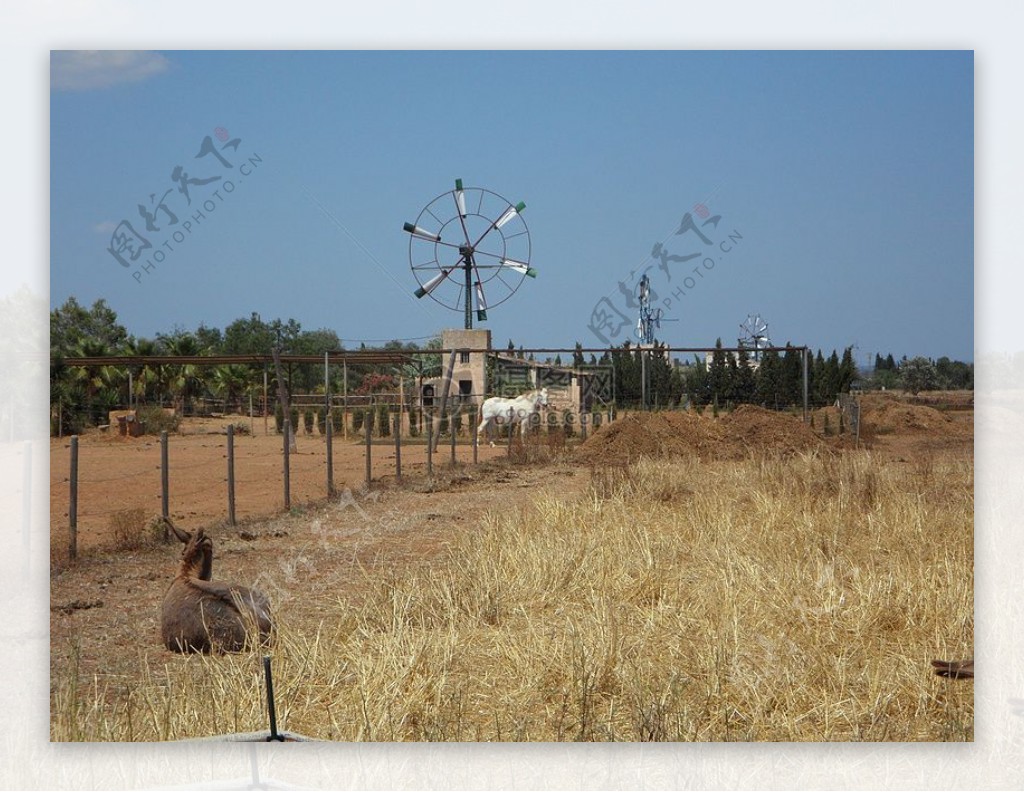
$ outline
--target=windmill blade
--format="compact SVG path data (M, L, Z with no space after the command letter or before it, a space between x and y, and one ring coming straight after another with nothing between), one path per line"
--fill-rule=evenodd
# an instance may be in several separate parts
M475 284L475 288L477 301L477 312L476 312L478 321L485 321L487 318L487 308L483 290L482 282L478 279Z
M415 297L421 298L436 289L457 267L450 269L444 269L437 275L432 278L425 284L415 291Z
M513 206L510 205L494 224L495 228L499 229L501 228L524 210L526 206L525 202L521 202Z
M466 218L465 196L463 188L463 184L461 179L456 179L455 196L458 211L461 218Z
M441 239L440 235L426 230L411 223L406 222L403 226L403 230L417 237L428 240L428 241L439 242Z
M536 269L523 262L518 261L502 257L499 261L499 266L510 269L518 273L536 279L537 273Z

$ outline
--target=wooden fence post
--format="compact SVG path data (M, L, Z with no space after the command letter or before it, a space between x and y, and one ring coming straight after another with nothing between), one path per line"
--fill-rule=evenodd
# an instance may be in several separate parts
M456 446L457 438L456 417L460 414L457 406L455 411L449 411L450 448L450 462L451 466L455 466L456 462Z
M396 482L401 484L401 436L402 414L400 405L399 412L395 414L394 425L395 447L396 471Z
M234 456L234 426L229 424L227 428L227 476L228 508L228 520L230 525L236 525L235 504Z
M478 411L474 411L474 422L470 425L469 430L472 435L472 443L473 463L475 466L478 462L478 434L476 430L479 423L476 419L479 418Z
M164 519L163 526L163 534L165 543L170 541L170 533L167 521L169 518L169 465L168 442L168 434L166 430L160 432L161 458L161 492L162 501L161 514Z
M70 491L69 514L69 558L72 562L77 559L77 512L78 490L78 435L73 435L70 440L71 457L70 462Z
M327 491L328 497L332 497L335 493L333 474L333 424L332 417L329 410L325 426L326 434L326 453L327 475Z
M433 439L433 414L427 416L425 421L426 427L427 449L427 472L428 476L432 476L432 461Z
M290 511L290 437L291 427L290 416L286 414L283 426L283 477L284 499L284 507L285 511Z
M372 434L373 423L372 420L373 411L371 406L371 410L364 416L363 427L365 435L365 486L368 491L371 485L371 479L372 465L371 456Z

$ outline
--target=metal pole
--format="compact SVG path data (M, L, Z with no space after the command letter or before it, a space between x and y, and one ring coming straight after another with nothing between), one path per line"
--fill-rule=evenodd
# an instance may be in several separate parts
M284 507L285 511L290 511L290 436L291 431L290 418L286 414L283 426L283 478L284 500Z
M132 409L133 377L132 372L129 367L128 374L128 410L131 411Z
M458 407L454 413L450 412L449 415L449 428L451 437L450 450L450 462L453 467L456 463L456 448L457 436L456 422L455 420L459 412Z
M432 460L433 438L433 414L429 414L426 418L427 454L427 472L428 476L432 475Z
M371 408L366 414L363 421L363 427L365 435L365 485L367 490L370 490L372 465L371 456L372 424L372 420L373 412L371 403Z
M249 397L250 426L250 431L251 435L255 436L254 423L254 418L253 401L252 392L250 388Z
M347 360L343 360L343 438L347 440L348 408L347 396L348 386Z
M804 346L802 353L802 384L803 406L803 420L806 424L808 420L808 348Z
M227 468L228 516L229 524L233 526L236 524L235 505L234 455L234 426L230 423L227 428Z
M469 427L472 437L472 443L473 463L475 466L478 462L478 444L479 446L477 427L479 423L478 421ZM479 408L474 411L474 419L479 417Z
M464 319L465 329L472 329L472 295L473 287L472 280L473 260L471 252L463 258L465 258L465 314ZM469 248L470 252L473 249Z
M279 734L277 730L276 713L272 678L271 671L271 660L270 656L264 656L263 660L270 727L270 733L266 741L285 741L284 736Z
M645 350L641 347L640 349L641 367L641 409L646 411L647 405L647 358Z
M327 475L327 489L328 497L334 496L335 492L333 477L333 423L329 415L325 425L326 435L326 453Z
M402 414L400 405L399 412L395 414L394 425L395 447L396 471L396 482L401 483L401 436Z
M77 513L78 491L78 435L72 435L70 442L71 455L70 466L69 537L69 560L74 561L77 557Z
M268 373L266 365L264 365L263 378L263 411L265 435L269 435L268 420Z
M168 442L168 434L166 430L162 430L160 435L161 453L161 471L162 513L164 529L164 540L169 542L170 536L167 521L169 517L169 465Z

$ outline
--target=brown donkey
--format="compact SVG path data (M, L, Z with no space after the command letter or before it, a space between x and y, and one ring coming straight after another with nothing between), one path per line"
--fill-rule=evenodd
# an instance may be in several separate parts
M272 631L269 603L263 592L241 586L212 582L213 543L201 528L193 534L179 528L165 518L167 525L179 540L185 544L178 573L168 589L162 605L161 624L162 641L168 649L178 652L240 651L246 647L248 637L258 629L260 642L268 642Z

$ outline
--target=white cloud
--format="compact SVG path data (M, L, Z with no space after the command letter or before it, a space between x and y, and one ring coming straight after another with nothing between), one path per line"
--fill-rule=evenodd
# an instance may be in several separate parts
M82 91L106 88L118 84L138 82L167 71L171 62L160 53L145 51L55 51L51 52L51 89L57 91Z

